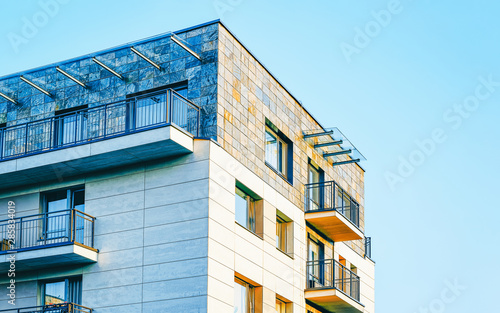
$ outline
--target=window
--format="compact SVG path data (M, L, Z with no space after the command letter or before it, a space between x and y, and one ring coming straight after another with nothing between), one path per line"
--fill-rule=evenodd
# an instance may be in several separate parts
M277 128L268 121L265 121L267 125L265 131L265 160L266 164L272 168L290 182L291 182L291 167L292 145L290 141L277 130Z
M240 188L236 187L236 199L235 214L236 222L245 227L249 230L255 233L256 232L255 209L255 199L254 199L243 191Z
M58 304L70 302L78 304L81 304L81 292L82 294L81 285L81 277L75 277L71 278L54 280L43 282L41 285L41 305L45 305Z
M276 218L276 247L283 252L290 255L293 253L292 245L293 241L293 229L292 231L293 224L291 220L285 215L279 211L277 211Z
M86 137L87 114L84 112L78 112L79 110L86 109L87 105L77 107L58 111L55 113L56 117L54 124L54 141L55 139L54 146L62 146L75 143L80 141Z
M308 169L308 184L309 184L307 192L308 192L307 196L308 200L308 210L317 210L322 208L323 206L322 194L324 193L324 184L322 184L324 179L324 174L322 170L310 161Z
M308 288L312 288L319 287L323 286L325 277L324 276L324 264L322 261L324 257L324 245L317 239L309 235L308 242Z
M275 309L276 313L285 313L287 312L286 307L286 303L283 301L277 298L276 299L276 305Z
M66 239L70 237L70 225L71 213L68 211L74 209L84 212L85 202L85 192L83 187L78 187L76 188L66 189L48 192L42 195L42 213L45 213L43 232L42 238L47 240ZM75 241L83 243L84 230L83 229L83 219L76 219L75 232Z
M235 277L234 292L234 313L255 313L255 288L249 284Z

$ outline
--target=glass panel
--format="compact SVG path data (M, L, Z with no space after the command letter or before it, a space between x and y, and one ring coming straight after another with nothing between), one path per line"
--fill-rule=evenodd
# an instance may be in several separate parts
M284 157L284 151L283 142L279 141L278 144L279 149L278 150L279 155L278 160L278 167L277 169L282 173L284 172L285 164L286 161Z
M85 207L84 198L85 192L82 188L81 190L77 190L73 192L73 209L76 209L80 211L84 212Z
M64 281L60 282L46 283L44 287L45 294L44 297L44 305L56 304L63 303L66 301L66 285Z
M64 117L59 120L61 126L60 140L60 144L62 145L71 144L76 142L76 115L70 115Z
M255 232L256 228L255 221L255 201L249 196L244 192L238 188L236 188L235 205L235 220L241 225L253 232Z
M311 210L315 210L319 209L320 205L320 188L323 186L317 185L311 185L308 190L309 194L308 196L309 200L309 209ZM308 183L312 184L315 183L319 183L320 181L320 174L318 170L311 165L309 167Z
M256 229L255 216L255 201L251 198L248 195L247 197L247 201L248 211L249 217L247 223L247 228L251 231L255 233Z
M47 201L46 208L47 212L46 231L46 239L52 239L59 238L67 236L67 228L66 230L68 216L67 212L63 212L68 209L67 192L66 190L64 191L60 191L47 196Z
M85 219L81 213L75 212L74 217L74 222L75 226L74 231L75 241L83 244L85 235L84 233ZM85 208L84 197L85 192L82 188L81 190L76 190L72 192L73 202L73 208L82 212L84 212Z
M234 287L234 313L248 313L247 308L247 291L246 286L243 285L238 282L235 282Z
M136 102L136 110L135 114L136 124L136 128L146 127L161 123L166 123L167 119L166 102L166 94L162 93L157 95L139 99Z
M286 303L278 299L276 299L276 313L286 313Z
M81 277L77 279L69 280L68 291L67 299L70 302L78 304L81 304L81 292L82 294L81 285Z
M310 261L314 261L319 259L320 248L318 243L311 239L309 239L309 253L308 260Z
M249 219L248 210L247 197L248 197L244 192L237 188L236 189L236 193L235 200L236 198L235 209L235 218L238 223L243 226L247 227L247 223Z
M274 167L276 169L278 169L278 144L276 136L275 136L268 131L266 129L266 136L265 140L266 140L265 154L266 162L270 165Z
M321 266L320 262L312 262L309 266L309 287L317 287L321 282ZM309 238L308 243L308 261L316 261L320 260L321 256L321 248L320 244L311 238Z
M286 231L287 223L282 219L278 217L277 216L276 227L276 243L278 248L283 251L286 252L286 239L287 235Z

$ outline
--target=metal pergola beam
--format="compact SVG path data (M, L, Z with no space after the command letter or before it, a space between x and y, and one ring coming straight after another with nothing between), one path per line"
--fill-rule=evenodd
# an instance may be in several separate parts
M46 95L50 97L52 97L52 96L49 92L35 84L22 76L20 76L20 79L24 82L28 84L34 88L38 90Z
M351 160L338 162L335 162L331 165L334 165L332 166L339 165L347 164L360 162L360 159L355 159Z
M0 96L17 105L18 104L17 101L16 101L12 98L1 92L0 91Z
M77 79L73 76L63 70L59 67L57 65L56 69L57 71L65 76L79 85L86 89L89 87L82 82Z
M327 157L340 155L347 154L351 153L353 151L350 149L346 149L348 150L343 150L335 152L329 153L327 153L323 154L323 157Z
M330 135L334 133L333 129L332 131L327 131L319 133L309 134L304 135L303 137L304 139L307 138L317 137L321 136Z
M160 65L156 64L155 62L150 59L133 47L130 47L130 49L140 57L146 61L159 70L161 70L161 69Z
M177 44L182 48L195 57L199 60L201 60L201 57L195 52L184 44L178 39L176 38L174 34L171 35L171 40L175 42Z
M95 57L93 57L92 60L100 66L107 70L108 71L122 80L124 80L123 76L118 73L100 61Z
M330 142L326 143L316 144L315 143L314 148L328 147L326 146L338 145L343 143L343 140L337 140L335 141Z

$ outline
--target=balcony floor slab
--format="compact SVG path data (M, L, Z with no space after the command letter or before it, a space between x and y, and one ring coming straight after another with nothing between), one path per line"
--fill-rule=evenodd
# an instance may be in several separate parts
M66 245L47 247L41 247L38 249L27 250L11 253L7 253L0 255L0 271L5 272L9 270L11 264L10 259L11 255L15 255L15 271L25 271L69 265L80 264L93 263L97 262L97 251L79 245L71 244Z
M321 289L305 290L305 299L310 301L316 305L321 307L327 310L332 312L343 313L357 313L364 312L364 306L358 302L354 300L339 290L333 288L331 289Z
M162 158L184 155L193 152L193 136L175 126L166 126L157 128L71 147L37 154L0 162L0 190L47 181L59 180L69 177L120 166Z
M344 241L357 240L364 238L362 231L357 227L342 214L334 210L326 210L324 211L314 211L305 213L305 219L320 231L336 242Z

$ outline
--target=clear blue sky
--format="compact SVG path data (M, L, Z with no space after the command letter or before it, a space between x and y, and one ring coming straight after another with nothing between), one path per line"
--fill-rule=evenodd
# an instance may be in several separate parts
M498 192L499 155L500 79L500 4L495 1L403 0L399 4L388 1L258 1L254 0L186 1L77 1L65 0L48 20L43 19L38 1L2 1L0 9L0 76L81 55L142 38L220 18L292 93L327 127L338 126L369 159L362 165L366 170L366 234L373 237L373 256L377 263L376 295L377 311L385 313L497 311L499 271L499 206L492 196ZM23 35L24 21L39 18L37 32ZM468 288L453 293L445 283L455 281ZM385 9L389 14L372 14ZM21 44L18 36L25 36ZM216 5L226 4L217 10Z

